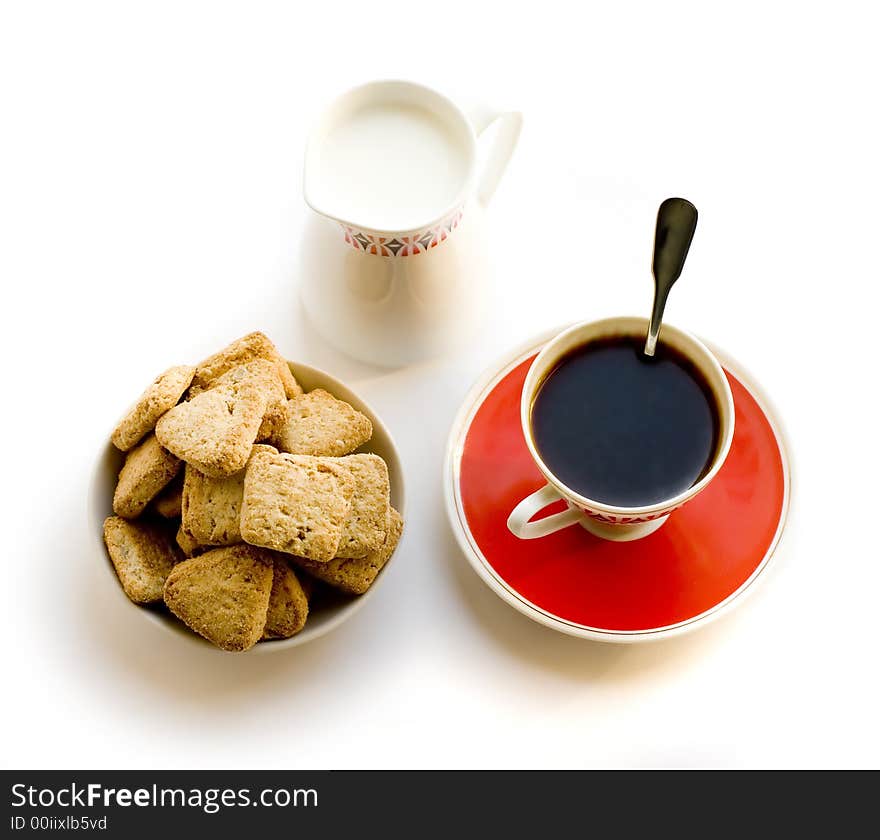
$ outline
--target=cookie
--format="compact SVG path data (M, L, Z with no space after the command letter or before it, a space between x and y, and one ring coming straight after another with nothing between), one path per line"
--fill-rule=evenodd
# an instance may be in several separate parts
M175 564L183 558L172 540L168 531L156 523L130 522L117 516L110 516L104 521L103 530L105 544L125 594L135 603L144 604L162 601L164 583Z
M130 519L138 517L147 505L177 474L181 466L180 460L161 446L155 434L151 433L135 448L128 452L119 477L113 500L113 510L117 515Z
M217 378L207 391L223 386L236 386L247 380L253 380L263 389L267 402L267 409L273 409L277 410L286 403L286 398L283 384L278 375L277 368L270 362L264 359L255 359L231 369Z
M353 558L362 557L378 549L384 544L389 524L390 504L390 486L387 466L382 458L374 454L356 454L334 460L337 464L346 468L356 483L349 512L345 521L336 556L343 558Z
M176 543L186 558L191 558L205 551L208 547L202 546L184 526L182 522L178 526L175 538Z
M385 542L382 547L364 557L351 559L336 558L326 563L319 563L302 557L291 557L292 562L316 578L348 593L359 595L367 591L375 580L378 574L392 555L398 544L402 533L403 521L399 513L392 508L390 513L389 528Z
M260 426L256 439L257 443L265 442L270 443L277 425L280 419L283 408L283 404L274 406L268 404L266 412Z
M257 442L273 445L271 442L275 435L275 431L283 420L288 399L284 398L279 402L267 405L267 410L260 427L257 438Z
M268 607L273 580L273 561L265 553L243 544L230 547L215 549L180 563L169 574L164 586L164 600L169 609L191 629L225 651L244 651L253 646L261 637L266 624Z
M161 417L156 426L156 436L167 449L206 475L217 477L233 475L244 468L266 412L268 399L272 398L274 373L270 365L264 360L257 360L235 368L218 378L215 386L176 406Z
M191 391L194 395L212 386L215 380L231 369L255 359L264 359L273 363L284 388L287 398L294 398L303 391L291 372L288 364L279 353L273 343L261 332L253 332L233 342L225 348L202 361L197 367L192 382Z
M337 399L323 389L316 389L286 402L273 425L270 440L279 450L297 454L328 456L343 456L353 451L370 439L372 435L372 425L370 419L345 402Z
M266 622L262 639L290 638L304 628L308 614L308 596L296 575L284 558L274 553L274 567L272 587L270 596Z
M348 471L327 459L273 452L267 447L258 447L248 463L244 483L244 494L240 526L242 538L251 544L307 557L320 562L326 562L335 556L356 484Z
M284 406L287 401L283 383L279 377L277 368L270 362L264 359L255 359L242 365L232 369L215 380L211 388L227 385L236 385L246 378L253 378L258 382L266 397L267 407L256 437L256 441L265 441L270 437L277 423Z
M120 450L127 451L137 444L146 434L153 430L158 419L167 411L177 404L181 397L190 385L196 368L189 366L177 366L168 369L153 381L119 423L111 435L112 442Z
M168 519L173 519L181 516L183 480L183 473L178 471L178 475L153 499L152 508L162 517Z
M190 464L186 465L181 506L182 526L198 544L216 546L231 545L242 541L239 524L243 494L244 470L227 477L209 477Z

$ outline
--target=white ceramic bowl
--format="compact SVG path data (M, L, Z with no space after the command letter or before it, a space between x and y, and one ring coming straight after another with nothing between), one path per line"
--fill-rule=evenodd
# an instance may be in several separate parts
M112 511L112 500L117 477L125 456L109 442L109 432L106 446L100 454L91 484L89 500L89 514L95 541L96 562L103 563L107 571L106 582L119 598L125 599L133 610L137 610L144 618L179 636L181 640L210 648L210 643L191 631L164 609L138 606L130 602L121 587L103 542L103 521ZM392 505L405 517L405 500L404 477L400 456L390 433L372 408L345 385L327 373L307 365L289 363L291 370L306 391L321 387L335 396L348 402L370 419L373 425L373 438L358 451L374 452L386 461L389 472ZM359 597L325 590L309 616L305 628L292 638L257 643L249 652L259 654L284 650L309 642L337 627L356 612L372 596L394 558L392 557L369 590Z

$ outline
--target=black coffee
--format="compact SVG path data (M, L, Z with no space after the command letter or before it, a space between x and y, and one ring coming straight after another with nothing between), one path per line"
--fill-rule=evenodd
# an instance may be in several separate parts
M634 507L649 505L675 496L692 486L707 472L717 446L718 422L716 403L704 378L684 356L660 343L653 359L643 355L644 339L619 337L592 342L565 355L543 381L536 395L531 412L534 439L544 463L565 484L584 497L615 506Z

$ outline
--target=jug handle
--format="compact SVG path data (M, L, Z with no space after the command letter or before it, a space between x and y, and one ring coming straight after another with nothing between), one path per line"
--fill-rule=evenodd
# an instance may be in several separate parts
M483 206L487 206L493 195L507 167L518 141L522 126L522 113L515 111L501 112L484 105L469 108L469 116L478 139L489 126L500 120L497 136L487 157L483 173L479 176L476 194L477 198Z

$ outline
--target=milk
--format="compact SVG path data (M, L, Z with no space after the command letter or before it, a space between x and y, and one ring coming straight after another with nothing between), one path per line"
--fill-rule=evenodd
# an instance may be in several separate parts
M460 200L462 189L468 176L469 150L452 128L428 109L416 105L372 103L347 113L329 129L323 140L315 172L315 193L333 216L359 226L382 231L405 231L434 222Z

